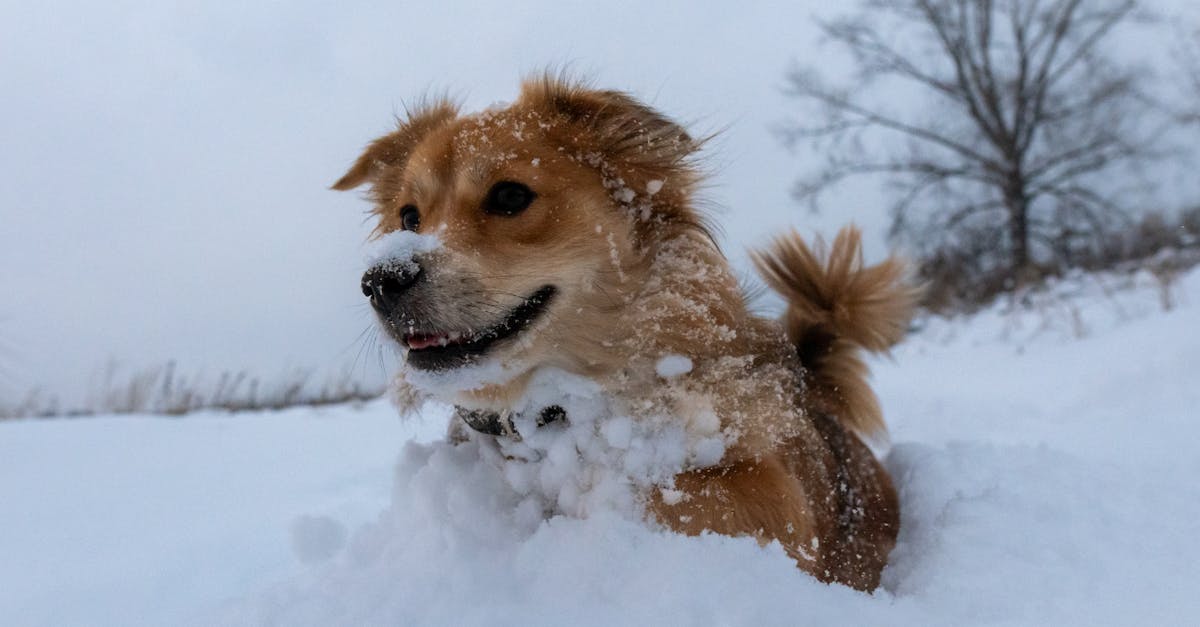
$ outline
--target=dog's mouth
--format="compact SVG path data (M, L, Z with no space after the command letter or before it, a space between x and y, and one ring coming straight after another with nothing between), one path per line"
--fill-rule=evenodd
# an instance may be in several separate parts
M422 370L446 370L466 365L485 355L495 346L529 328L546 310L557 291L553 285L546 285L527 297L499 323L481 332L445 331L420 331L410 330L401 334L401 343L408 349L407 364Z

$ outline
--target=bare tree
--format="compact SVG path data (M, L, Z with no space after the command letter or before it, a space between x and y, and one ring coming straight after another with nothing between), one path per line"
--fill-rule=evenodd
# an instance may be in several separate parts
M1098 243L1109 225L1124 218L1123 206L1094 183L1100 177L1112 178L1153 157L1143 113L1148 110L1140 96L1141 72L1117 64L1105 55L1106 41L1119 25L1138 18L1136 2L1128 0L866 0L857 15L821 24L826 35L851 53L858 70L851 90L828 84L817 71L798 67L788 74L789 93L815 108L815 114L780 130L787 142L810 141L826 159L822 167L797 181L795 195L817 206L822 192L855 176L882 175L898 189L891 204L892 236L909 244L926 260L956 249L971 264L993 263L1007 286L1021 284L1043 270L1067 263L1073 247ZM880 101L885 81L887 94L922 103L915 112Z

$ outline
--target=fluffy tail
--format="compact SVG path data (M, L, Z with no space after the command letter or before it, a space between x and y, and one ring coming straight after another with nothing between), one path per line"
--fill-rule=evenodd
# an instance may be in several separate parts
M855 226L841 229L829 250L819 238L811 250L796 232L778 237L768 250L752 252L752 257L760 273L769 285L787 299L788 305L784 320L788 336L797 348L804 368L810 404L815 410L835 415L844 427L865 438L884 434L885 428L878 401L867 381L868 370L860 355L860 349L883 353L903 337L921 291L906 282L904 262L893 257L877 265L864 268L861 247L861 233Z

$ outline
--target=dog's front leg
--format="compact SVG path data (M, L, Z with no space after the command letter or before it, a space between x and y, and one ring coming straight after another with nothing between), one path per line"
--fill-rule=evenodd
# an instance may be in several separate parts
M802 569L822 578L824 574L816 518L801 483L776 456L767 456L725 465L689 471L676 476L674 490L656 490L649 502L650 512L660 523L677 532L692 536L707 531L723 535L755 537L762 545L777 540Z

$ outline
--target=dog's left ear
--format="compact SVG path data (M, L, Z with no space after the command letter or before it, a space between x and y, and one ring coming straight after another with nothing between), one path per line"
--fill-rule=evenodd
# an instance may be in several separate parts
M381 172L388 167L403 165L408 159L416 145L431 131L456 118L458 113L456 105L446 100L441 100L422 105L407 114L406 118L399 121L397 130L372 142L344 176L332 185L332 189L343 191L350 190L366 182L376 182Z
M680 175L691 170L688 160L700 147L702 142L692 138L683 127L625 93L612 90L598 90L551 72L523 81L519 104L566 118L571 123L588 131L583 136L597 141L598 145L588 147L595 149L608 161L641 171L653 178L664 178L672 174Z

